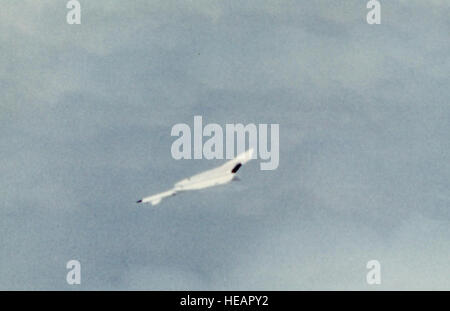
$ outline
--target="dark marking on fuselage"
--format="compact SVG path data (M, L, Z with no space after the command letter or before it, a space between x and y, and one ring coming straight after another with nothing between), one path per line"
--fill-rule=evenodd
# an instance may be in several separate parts
M243 164L239 163L232 169L231 173L232 171L233 174L237 172L242 165Z

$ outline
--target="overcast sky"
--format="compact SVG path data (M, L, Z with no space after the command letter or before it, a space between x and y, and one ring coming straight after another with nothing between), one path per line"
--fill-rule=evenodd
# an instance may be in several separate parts
M66 1L4 0L0 8L0 289L111 290L151 289L210 290L450 289L450 1L381 1L381 25L366 24L366 1L82 1L82 25L66 24ZM179 123L193 124L194 115L202 115L204 123L278 123L280 127L280 166L274 171L260 171L258 159L239 170L241 181L202 191L186 193L166 200L156 207L135 205L136 199L168 189L177 180L223 163L217 160L174 160L170 154L172 125ZM366 285L366 263L373 258L381 263L382 285ZM66 283L66 263L73 258L81 262L81 285L71 286Z

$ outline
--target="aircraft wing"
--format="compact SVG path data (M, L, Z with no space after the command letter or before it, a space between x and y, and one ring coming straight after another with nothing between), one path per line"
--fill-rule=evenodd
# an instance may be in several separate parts
M221 184L227 183L233 179L234 175L239 169L242 165L251 160L253 149L249 149L248 151L243 153L239 155L234 159L227 162L220 167L203 172L182 180L175 184L175 190L188 190L201 189L216 185Z
M160 203L163 198L175 195L176 192L175 189L172 189L161 193L146 197L136 202L139 203L151 203L152 205L156 205Z

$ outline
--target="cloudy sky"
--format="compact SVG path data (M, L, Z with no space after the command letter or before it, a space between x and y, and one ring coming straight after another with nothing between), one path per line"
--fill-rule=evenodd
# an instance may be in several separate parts
M81 1L82 25L66 24L66 1L3 0L0 11L0 289L41 290L136 290L332 290L450 289L450 1L381 1L381 25L366 24L366 1L200 1ZM174 160L171 156L171 127L178 122L193 125L194 115L202 115L204 123L278 123L280 127L280 166L274 171L260 171L258 159L239 170L241 182L169 198L156 207L135 205L138 198L168 189L175 181L223 162L216 160ZM366 283L366 263L373 258L381 263L382 285L370 286ZM66 263L73 258L81 262L81 285L71 286L66 283Z

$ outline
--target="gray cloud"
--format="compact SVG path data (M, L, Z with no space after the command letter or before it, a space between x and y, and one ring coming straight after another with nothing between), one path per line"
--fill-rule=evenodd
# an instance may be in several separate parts
M378 289L449 289L450 212L449 77L449 5L447 1L402 1L382 3L382 25L370 26L365 23L365 3L357 0L339 4L329 1L248 1L244 2L200 1L82 2L82 25L70 26L65 23L65 2L50 1L5 1L0 16L0 74L0 188L2 207L0 211L0 289L74 289L65 283L65 263L71 259L81 260L83 289L373 289L365 283L366 261L377 258L382 264L382 284ZM133 202L142 196L163 190L176 180L216 164L205 161L174 161L170 156L170 129L175 122L193 124L193 115L202 115L205 123L280 123L280 167L274 171L260 171L256 160L241 171L241 183L174 197L157 208L139 209Z

